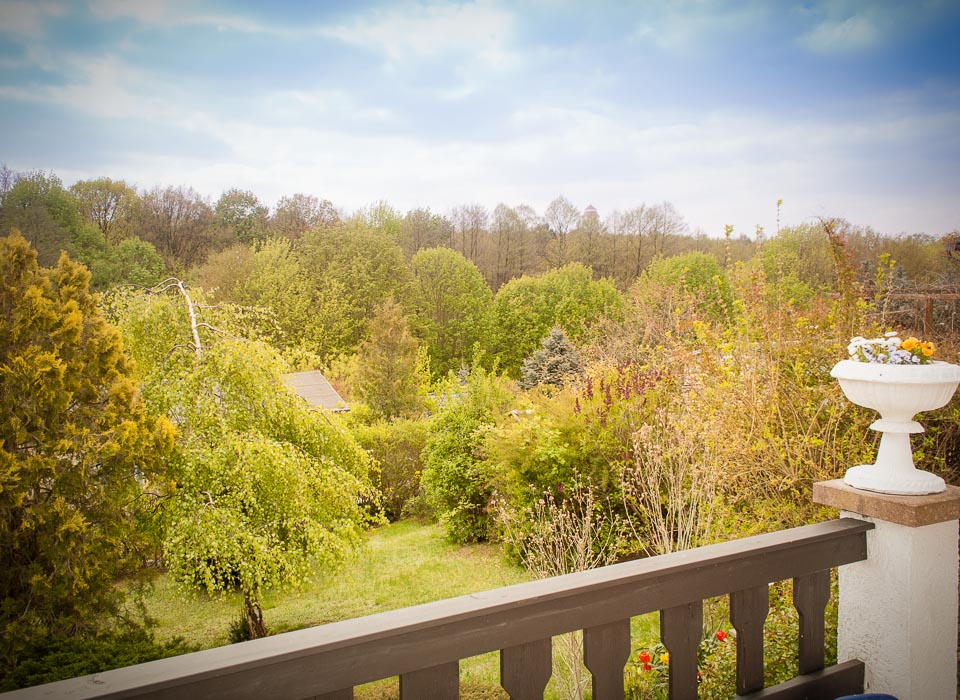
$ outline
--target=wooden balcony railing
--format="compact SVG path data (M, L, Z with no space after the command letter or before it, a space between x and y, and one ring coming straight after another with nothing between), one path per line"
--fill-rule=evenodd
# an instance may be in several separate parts
M857 660L824 668L824 609L829 596L829 569L866 559L866 533L874 524L855 519L841 519L426 604L21 690L2 696L6 698L47 698L256 699L275 698L341 700L352 698L354 685L399 675L401 699L458 697L460 659L500 649L501 685L515 699L541 698L551 673L551 637L583 629L585 664L592 675L594 699L623 698L625 664L631 651L630 617L660 610L662 640L670 653L670 697L697 698L697 651L702 632L702 600L729 593L732 623L737 631L737 693L755 698L831 698L863 690L864 666ZM768 610L768 583L793 578L795 604L799 612L799 677L771 688L763 689L763 626Z

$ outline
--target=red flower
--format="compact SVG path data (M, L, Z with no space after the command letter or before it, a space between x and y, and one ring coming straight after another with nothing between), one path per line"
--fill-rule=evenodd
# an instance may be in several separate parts
M644 663L643 665L643 669L644 671L648 671L652 670L652 668L651 664L647 663Z
M722 641L726 640L728 636L727 632L721 629L716 632L716 636L717 640Z
M651 658L650 654L644 650L638 654L638 660L645 665L649 665ZM649 668L645 668L645 670L649 670Z

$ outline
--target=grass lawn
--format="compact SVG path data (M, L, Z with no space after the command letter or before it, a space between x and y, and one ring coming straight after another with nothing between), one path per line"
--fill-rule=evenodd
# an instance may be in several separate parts
M280 593L269 597L264 604L264 619L272 634L376 613L522 582L531 579L526 572L505 560L495 545L460 546L449 543L438 526L405 521L381 527L368 533L366 548L338 572L319 574L299 592ZM218 596L184 593L165 577L160 577L145 601L150 614L159 620L157 636L160 640L178 636L201 649L227 644L229 625L240 617L241 605L238 595ZM499 688L499 655L495 652L461 662L462 698L507 697ZM357 688L357 698L397 698L397 681L393 679ZM633 637L646 640L658 638L658 622L655 614L633 619Z

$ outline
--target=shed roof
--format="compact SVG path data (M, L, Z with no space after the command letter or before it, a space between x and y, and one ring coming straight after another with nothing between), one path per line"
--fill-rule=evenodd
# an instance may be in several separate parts
M313 371L299 372L285 375L284 379L296 392L300 396L313 406L333 411L348 411L349 407L333 386L329 382L318 369Z

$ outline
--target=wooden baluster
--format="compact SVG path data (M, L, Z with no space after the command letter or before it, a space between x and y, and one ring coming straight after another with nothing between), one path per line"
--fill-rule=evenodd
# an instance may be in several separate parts
M660 632L661 640L669 653L669 698L679 700L684 700L697 697L698 689L698 650L702 635L703 617L702 600L692 603L663 610L660 614Z
M592 675L592 697L596 700L624 700L624 668L630 654L630 620L626 619L603 625L584 629L584 664Z
M806 674L822 670L825 664L825 650L824 627L825 608L830 596L830 571L822 571L794 578L793 591L794 605L799 614L799 674Z
M436 700L456 699L459 695L459 662L455 661L407 673L400 675L400 700Z
M500 653L500 671L501 685L507 692L512 700L542 700L545 688L552 674L552 640L547 638L542 640L503 649Z
M318 695L313 697L312 700L354 700L354 692L353 688L349 688Z
M737 667L736 690L738 695L746 695L764 688L763 632L764 623L769 610L768 585L763 585L739 591L730 594L730 607L731 621L737 632L736 642L737 648Z

